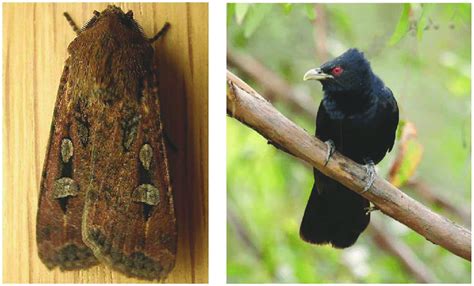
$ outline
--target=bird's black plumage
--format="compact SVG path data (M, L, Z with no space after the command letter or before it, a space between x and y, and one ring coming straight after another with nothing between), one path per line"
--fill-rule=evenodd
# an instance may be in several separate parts
M381 161L387 152L392 149L399 118L397 103L391 91L372 71L369 63L361 52L356 49L350 49L340 56L324 64L319 69L309 70L304 79L316 79L320 81L323 87L324 97L319 107L316 122L316 137L324 141L332 140L336 150L360 164L377 163ZM300 230L301 237L306 241L317 244L331 244L339 249L352 246L368 224L370 219L370 214L366 214L366 209L369 205L369 201L331 178L314 169L314 185L305 211Z

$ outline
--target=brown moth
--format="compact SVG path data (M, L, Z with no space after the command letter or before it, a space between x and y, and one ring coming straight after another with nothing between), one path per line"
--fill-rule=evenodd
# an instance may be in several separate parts
M134 21L132 10L125 13L117 6L110 6L101 12L94 11L94 16L82 29L78 29L68 14L64 14L78 35L68 47L69 56L66 61L58 92L40 188L40 195L36 231L39 257L48 268L58 267L63 270L83 268L102 262L127 275L147 279L164 279L174 266L177 246L177 234L173 200L158 96L157 71L153 60L154 52L151 44L162 36L170 24L165 25L157 35L150 39L144 37L141 27Z

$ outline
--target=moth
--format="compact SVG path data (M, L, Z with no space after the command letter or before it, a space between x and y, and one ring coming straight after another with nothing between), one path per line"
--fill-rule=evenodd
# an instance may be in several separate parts
M154 52L152 43L159 39L169 27L168 22L153 38L147 39L139 25L134 19L132 10L125 13L117 6L109 6L103 12L94 11L94 15L80 30L66 12L65 16L78 36L68 46L69 56L66 61L58 91L40 186L40 196L37 216L36 233L39 257L48 268L58 267L62 270L85 268L101 262L129 276L152 280L163 280L174 266L177 246L177 233L173 199L158 95L157 68L154 63Z

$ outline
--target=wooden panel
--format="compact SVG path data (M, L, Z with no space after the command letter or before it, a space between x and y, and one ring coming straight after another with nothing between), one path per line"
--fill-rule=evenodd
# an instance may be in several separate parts
M79 26L91 18L93 10L102 11L108 5L99 3L65 4L12 3L3 5L3 69L4 73L3 122L3 166L4 170L3 191L3 281L9 283L139 283L144 281L128 278L101 265L86 270L63 272L57 270L49 271L38 258L35 237L35 226L40 180L55 100L63 65L67 55L67 47L75 35L61 13L68 11ZM208 276L208 167L208 13L207 4L193 3L166 4L146 3L116 4L124 10L133 10L135 19L141 24L146 35L151 38L167 20L172 25L166 36L155 45L160 67L160 85L164 125L171 142L177 148L170 148L169 152L178 226L178 255L175 269L165 282L180 283L207 282Z

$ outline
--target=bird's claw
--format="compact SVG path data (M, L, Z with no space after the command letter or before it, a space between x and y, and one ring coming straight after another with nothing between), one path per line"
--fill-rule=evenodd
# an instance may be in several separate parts
M327 165L329 161L335 150L335 146L334 142L330 139L324 142L327 146L327 150L326 157L324 165L325 166Z
M362 192L363 193L367 192L371 187L373 184L375 180L376 174L375 168L375 164L370 160L369 159L364 167L366 168L366 174L368 179L367 183L364 188Z
M374 206L367 207L363 209L367 212L364 214L368 215L372 212L375 211L380 210L377 206L373 205Z

